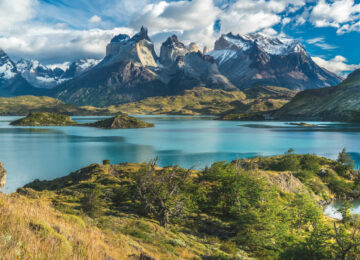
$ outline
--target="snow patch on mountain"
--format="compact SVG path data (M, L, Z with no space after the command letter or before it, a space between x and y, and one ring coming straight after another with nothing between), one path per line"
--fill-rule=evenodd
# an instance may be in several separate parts
M213 50L215 51L208 52L207 55L209 55L213 57L220 65L236 57L237 55L237 51L235 50Z
M43 65L37 60L29 60L21 59L16 65L17 69L26 80L36 87L41 88L52 88L80 74L97 65L101 61L94 59L80 59L72 63L66 62L61 64Z
M79 69L79 72L83 72L97 65L101 60L91 59L81 59L76 62Z
M246 51L256 45L265 52L271 55L288 55L291 53L297 53L301 52L306 53L304 48L297 40L287 38L283 36L273 36L267 35L263 33L257 33L245 35L234 35L231 33L221 36L222 43L225 47L225 49L235 49L239 50ZM219 49L219 47L216 48Z
M0 78L9 79L10 79L16 76L17 73L16 70L11 62L7 62L7 63L1 65L0 68Z
M18 72L15 65L7 55L1 48L0 50L0 79L5 79L7 80L12 78L16 76Z

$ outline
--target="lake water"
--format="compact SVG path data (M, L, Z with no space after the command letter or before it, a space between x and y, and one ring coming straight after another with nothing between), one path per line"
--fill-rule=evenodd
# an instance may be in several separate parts
M65 175L80 168L92 163L101 163L103 159L110 159L112 163L127 162L144 162L159 156L159 165L163 166L173 164L177 164L183 167L191 167L202 168L218 160L226 161L259 155L265 156L282 154L290 148L294 148L296 153L314 153L334 159L342 148L346 147L358 165L360 161L360 125L312 122L318 127L305 127L290 125L286 122L249 122L217 121L209 117L171 116L138 116L143 120L154 123L157 127L144 129L130 129L106 130L87 127L13 127L8 124L19 117L0 117L0 161L4 163L5 167L8 172L7 181L4 191L11 192L36 178L41 179L51 179ZM84 123L99 120L101 117L73 117L76 121Z
M342 219L342 217L340 213L336 210L340 209L343 202L339 201L338 202L332 203L331 204L326 206L324 210L324 214L333 218L338 219ZM350 201L350 202L353 206L352 210L351 211L352 214L360 214L360 200L353 200L355 201Z

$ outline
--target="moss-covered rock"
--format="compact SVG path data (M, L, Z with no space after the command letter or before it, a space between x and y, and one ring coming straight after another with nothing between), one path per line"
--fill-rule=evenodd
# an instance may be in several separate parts
M134 117L129 116L124 114L120 115L118 115L114 117L105 119L94 123L85 124L88 126L107 129L112 129L133 128L143 128L154 127L154 124L145 122Z
M11 125L16 126L70 126L77 125L77 123L71 119L71 117L66 115L54 113L40 112L32 112L27 116L23 118L11 122Z

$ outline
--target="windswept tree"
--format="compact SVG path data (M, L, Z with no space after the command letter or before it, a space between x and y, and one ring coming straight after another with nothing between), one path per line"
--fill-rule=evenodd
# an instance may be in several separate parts
M166 228L170 222L172 218L179 216L183 213L187 203L189 200L188 195L185 191L186 184L190 179L191 170L180 169L176 166L163 168L159 170L156 167L157 159L149 163L136 174L135 175L135 197L140 203L141 209L147 214L151 214L159 221L162 226Z
M335 233L334 237L336 242L334 246L335 251L336 259L358 259L360 252L360 233L359 235L360 227L360 220L359 215L355 215L350 218L349 222L350 228L348 228L344 225L338 226L334 221L334 229Z
M354 162L351 158L351 156L347 153L346 148L342 148L344 149L339 153L337 160L338 165L336 166L336 170L340 176L347 177L349 178L354 168L355 167Z

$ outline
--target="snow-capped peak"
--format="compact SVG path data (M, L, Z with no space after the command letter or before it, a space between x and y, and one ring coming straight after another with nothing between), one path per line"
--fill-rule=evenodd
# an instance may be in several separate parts
M38 60L30 60L22 59L16 63L16 68L26 80L36 87L43 88L51 88L68 80L86 71L99 63L99 60L91 59L80 59L72 63L68 62L60 63L62 64L42 65Z
M289 55L290 53L294 53L305 52L304 48L298 41L282 36L275 36L267 35L263 33L257 33L245 35L234 35L230 32L229 34L223 35L217 42L215 46L215 50L226 49L247 51L251 48L256 45L265 52L271 55Z
M0 79L10 79L14 77L18 74L18 72L15 65L5 52L1 49L0 50Z

